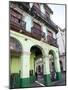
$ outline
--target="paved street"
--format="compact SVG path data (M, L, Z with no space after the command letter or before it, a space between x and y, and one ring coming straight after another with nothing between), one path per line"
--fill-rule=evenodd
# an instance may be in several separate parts
M43 76L38 75L38 79L32 84L32 87L44 87L45 85L44 86L44 81L42 77Z
M62 73L62 80L58 81L53 81L51 85L52 86L65 86L66 84L66 77L65 73ZM43 78L39 77L37 81L35 81L32 85L32 87L47 87L44 85L44 81Z

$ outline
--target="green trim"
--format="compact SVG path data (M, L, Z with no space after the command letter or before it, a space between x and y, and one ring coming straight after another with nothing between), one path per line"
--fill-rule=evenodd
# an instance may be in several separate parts
M30 78L21 78L20 87L23 88L27 88L31 86L30 83Z
M31 76L30 77L30 83L33 83L35 80L36 79L35 75Z
M62 78L61 72L56 72L56 80L61 80Z
M10 88L12 89L16 88L20 88L20 75L18 73L14 73L10 75Z
M44 82L45 86L50 86L51 82L51 78L50 74L46 74L45 76L44 74Z

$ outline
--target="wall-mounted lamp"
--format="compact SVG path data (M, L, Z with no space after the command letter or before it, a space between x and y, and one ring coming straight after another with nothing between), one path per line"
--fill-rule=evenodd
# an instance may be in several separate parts
M25 38L25 42L26 41L29 39Z

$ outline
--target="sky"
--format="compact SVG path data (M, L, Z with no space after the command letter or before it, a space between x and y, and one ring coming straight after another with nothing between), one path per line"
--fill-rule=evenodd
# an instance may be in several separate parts
M56 24L62 29L66 28L65 27L65 5L60 5L52 4L48 4L48 5L52 10L53 12L52 19L55 23Z

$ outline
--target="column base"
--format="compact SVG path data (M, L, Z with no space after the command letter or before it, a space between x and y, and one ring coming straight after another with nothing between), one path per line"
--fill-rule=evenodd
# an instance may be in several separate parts
M20 88L20 75L17 73L13 73L10 75L9 88L12 89Z
M30 83L32 84L36 79L35 75L31 76L30 77Z
M56 80L61 80L62 78L61 72L56 72Z
M31 86L30 83L30 78L21 78L20 87L23 88L27 88Z
M45 76L44 74L44 82L45 86L50 86L51 84L51 78L50 74L46 74Z

